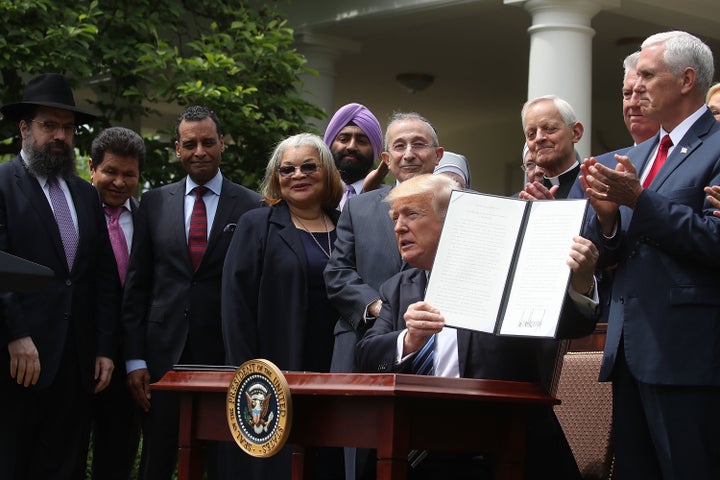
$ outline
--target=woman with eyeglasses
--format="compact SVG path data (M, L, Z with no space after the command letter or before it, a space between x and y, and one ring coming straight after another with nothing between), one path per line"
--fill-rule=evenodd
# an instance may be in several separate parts
M278 144L271 156L260 191L267 206L247 213L239 219L225 260L222 290L222 324L227 363L237 366L250 359L263 358L270 360L283 370L329 372L334 339L333 330L339 315L327 299L323 271L332 251L335 238L335 226L339 213L336 209L344 190L330 150L320 137L305 132L287 138ZM270 479L291 478L288 447L278 456L260 461L257 478ZM342 468L341 454L333 457L336 463L325 461L322 469ZM334 472L325 478L336 478L344 474Z

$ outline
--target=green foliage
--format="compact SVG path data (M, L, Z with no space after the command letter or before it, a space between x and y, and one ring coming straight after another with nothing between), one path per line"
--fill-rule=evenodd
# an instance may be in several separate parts
M0 92L4 104L16 101L22 96L23 74L31 75L55 70L77 80L75 86L91 86L98 96L93 108L106 118L104 125L135 124L141 119L160 115L159 110L167 111L168 104L179 113L186 105L201 104L214 109L222 122L227 147L223 155L222 172L234 181L256 188L273 145L288 134L313 130L306 120L324 116L323 110L301 99L298 88L299 75L308 71L304 59L292 46L293 34L272 4L250 8L242 1L125 0L84 0L63 4L49 0L0 0L0 70L3 79ZM147 138L148 156L143 178L152 187L173 181L184 173L175 158L173 142L175 117L164 120L165 127L151 138ZM16 135L17 124L0 126L0 139ZM87 153L92 135L77 137L76 143L82 153ZM10 147L0 141L0 153L16 153L19 148L17 141Z

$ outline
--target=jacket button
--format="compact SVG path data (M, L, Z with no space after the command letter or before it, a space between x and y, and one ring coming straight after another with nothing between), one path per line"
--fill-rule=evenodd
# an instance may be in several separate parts
M69 287L70 286L72 286L72 281L70 279L66 279L65 284L65 285Z

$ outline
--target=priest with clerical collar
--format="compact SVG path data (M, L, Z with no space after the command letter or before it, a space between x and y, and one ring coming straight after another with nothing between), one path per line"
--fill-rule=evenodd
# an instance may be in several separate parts
M527 184L525 190L519 194L519 198L527 199L550 198L566 198L579 173L580 165L575 145L582 137L584 130L582 123L577 120L574 110L568 102L556 96L550 95L530 100L524 105L521 114L524 133L529 150L533 154L535 163L545 171L542 183L537 181Z

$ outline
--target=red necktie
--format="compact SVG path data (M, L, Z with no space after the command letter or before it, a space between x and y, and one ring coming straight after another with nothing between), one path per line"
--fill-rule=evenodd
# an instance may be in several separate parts
M116 261L121 285L124 285L128 264L128 257L129 257L127 241L123 231L119 223L119 219L125 207L121 206L111 207L113 206L105 206L104 209L108 217L107 227L110 240Z
M669 149L672 145L672 141L667 133L662 139L655 159L648 174L643 183L643 187L647 188L655 177L658 172L662 167L666 161Z
M195 200L191 216L189 229L188 242L188 247L194 271L198 267L207 244L207 222L206 207L202 196L208 191L208 187L198 186L193 189L195 196Z

